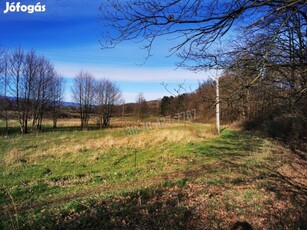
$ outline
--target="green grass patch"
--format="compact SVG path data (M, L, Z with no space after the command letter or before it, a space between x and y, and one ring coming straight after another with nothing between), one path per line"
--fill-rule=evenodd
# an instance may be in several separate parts
M282 198L281 191L269 183L267 177L272 174L269 170L277 168L286 162L282 160L272 161L276 157L272 153L275 148L273 144L248 132L242 132L229 129L224 130L220 137L212 134L212 126L208 125L188 123L183 124L175 123L158 128L146 129L139 128L133 132L128 127L112 129L81 131L73 127L60 129L55 131L47 127L41 133L24 135L11 134L7 137L0 136L0 185L0 205L5 208L1 211L1 229L52 229L57 228L64 229L93 228L98 227L106 229L125 228L172 229L189 228L188 224L195 216L194 206L204 203L203 211L208 214L208 228L223 228L223 211L240 214L262 212L264 203L272 204L274 197L264 194L263 188L269 189ZM203 202L196 202L196 198Z

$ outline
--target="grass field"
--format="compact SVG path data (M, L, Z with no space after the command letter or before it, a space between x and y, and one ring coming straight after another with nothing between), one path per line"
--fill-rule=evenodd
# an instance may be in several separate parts
M247 221L254 229L302 229L306 223L306 163L290 153L290 151L274 142L251 133L232 129L224 129L220 137L216 136L212 125L193 123L177 123L167 124L160 127L133 125L118 121L113 129L81 131L77 129L78 121L60 121L58 131L47 127L40 133L24 135L18 134L18 128L12 129L13 133L7 137L0 136L0 206L0 229L229 229L236 223Z

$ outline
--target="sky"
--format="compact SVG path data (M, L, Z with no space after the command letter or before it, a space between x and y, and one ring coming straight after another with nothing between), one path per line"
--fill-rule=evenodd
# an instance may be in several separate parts
M142 92L147 100L152 100L171 95L161 83L167 84L170 92L179 84L183 83L187 93L197 88L199 82L207 78L205 73L195 73L182 69L176 69L176 63L180 60L174 55L169 57L168 49L171 48L171 42L167 39L160 39L154 44L152 52L153 56L146 60L146 50L142 49L142 45L136 41L127 41L122 43L113 49L102 49L99 42L102 38L100 35L102 31L111 29L104 27L99 19L99 7L104 5L105 0L93 0L89 1L81 0L20 0L21 5L35 5L40 3L40 6L45 6L45 12L35 12L31 14L19 12L9 12L5 13L7 4L17 3L16 1L0 0L0 46L9 49L20 47L24 49L32 49L48 58L54 65L56 70L65 80L65 101L71 101L70 89L73 77L81 70L87 71L91 73L98 79L103 78L107 78L116 83L122 91L125 102L134 102L138 93Z

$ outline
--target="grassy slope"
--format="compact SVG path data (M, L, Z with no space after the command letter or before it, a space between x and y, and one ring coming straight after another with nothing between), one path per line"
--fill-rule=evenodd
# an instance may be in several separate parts
M237 221L248 221L255 229L270 228L297 228L305 222L306 187L305 168L298 160L289 155L287 150L269 141L245 132L225 130L219 138L211 134L212 127L200 124L173 124L165 127L139 128L122 128L106 130L48 132L35 135L14 135L0 139L0 169L2 173L0 179L0 204L3 208L1 212L2 228L12 229L33 228L83 228L87 229L116 228L143 228L156 229L160 227L167 229L172 228L227 229Z

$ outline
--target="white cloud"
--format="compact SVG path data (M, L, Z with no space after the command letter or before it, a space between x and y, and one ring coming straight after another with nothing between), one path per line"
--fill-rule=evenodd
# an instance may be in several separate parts
M55 66L60 75L68 79L68 83L80 70L87 71L93 75L97 79L107 78L115 82L121 87L125 102L135 102L136 97L139 92L143 92L146 100L153 100L171 95L160 83L164 83L168 85L168 89L174 94L178 94L173 90L178 88L178 84L184 83L184 90L180 93L189 92L196 89L199 81L201 81L207 78L207 72L199 72L197 74L187 70L179 69L175 70L170 67L168 68L148 68L137 66L134 68L124 67L122 66L118 68L112 67L100 67L96 65L80 64L68 64L58 63L60 64L55 64ZM67 86L65 98L67 101L71 101L70 88L69 82Z
M194 73L194 72L182 69L178 69L166 68L146 68L138 66L134 68L124 67L117 68L113 67L101 67L94 65L84 65L80 64L76 65L70 64L63 64L59 63L54 65L61 76L68 77L73 77L81 70L87 71L95 76L96 79L106 78L110 79L114 81L143 82L172 82L193 81L200 81L207 78L207 73L205 72Z

